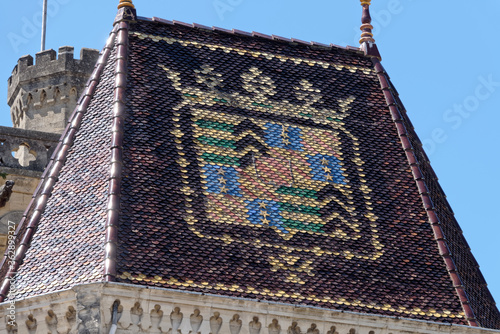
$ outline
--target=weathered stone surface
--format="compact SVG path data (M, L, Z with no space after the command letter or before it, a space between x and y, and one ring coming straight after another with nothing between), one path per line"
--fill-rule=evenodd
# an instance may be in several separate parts
M74 287L73 289L76 293L76 298L78 323L77 327L78 329L78 333L87 334L96 334L100 333L101 321L101 297L99 285L83 285ZM96 287L99 289L96 291Z
M12 189L10 197L0 209L0 257L3 256L7 239L6 239L8 223L10 221L16 224L20 221L25 210L31 200L40 179L42 173L49 160L52 153L58 142L60 135L56 134L0 126L0 171L6 179L0 177L0 187L12 180L15 184Z
M5 205L9 200L12 193L12 189L15 183L15 182L11 180L7 180L4 185L0 186L0 207L4 207Z
M4 207L0 208L0 259L2 258L7 244L7 237L9 221L15 223L16 226L21 219L25 210L28 205L37 186L39 181L39 175L34 177L6 173L6 169L2 168L0 166L0 172L8 174L7 175L6 179L0 178L0 186L3 185L10 180L15 182L12 193L9 200ZM7 169L9 172L16 171L14 170Z
M35 65L31 56L24 56L20 58L8 81L8 103L11 108L11 115L14 127L56 133L60 134L64 129L68 119L75 107L78 98L92 72L99 55L97 50L82 48L79 59L74 59L74 47L65 46L60 48L58 58L55 50L47 50L36 54L36 61Z
M14 328L18 328L18 333L30 333L29 326L36 324L36 333L52 333L105 334L110 333L113 303L118 302L118 318L116 334L160 333L183 334L196 333L207 334L217 332L221 334L239 333L248 334L258 331L262 333L327 334L441 334L492 334L500 331L455 325L450 325L391 317L348 312L341 312L319 308L267 302L161 289L154 289L118 283L96 283L76 286L69 290L38 296L31 298L0 304L0 325L0 334L13 332ZM186 320L182 314L192 314Z
M12 128L0 126L0 168L7 168L21 169L42 172L46 166L50 157L58 142L60 134Z

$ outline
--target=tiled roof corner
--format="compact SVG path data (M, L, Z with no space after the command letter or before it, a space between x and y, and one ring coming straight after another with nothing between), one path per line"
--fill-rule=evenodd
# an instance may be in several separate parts
M408 132L404 125L403 120L396 101L390 89L389 80L385 73L385 71L378 60L374 59L373 61L380 81L382 90L386 98L387 104L401 140L402 146L405 152L426 211L428 215L430 223L433 229L440 253L443 258L455 288L462 304L469 325L477 327L478 325L473 312L469 305L467 296L464 290L452 259L442 230L440 226L439 220L433 208L432 200L431 199L420 169L418 160L413 152L413 148L408 137Z
M105 228L105 240L104 247L105 251L104 268L104 281L115 281L116 277L116 263L118 239L118 230L120 210L121 189L123 164L123 152L124 126L126 114L126 106L127 98L126 94L129 45L129 22L123 21L117 25L116 38L117 53L114 94L115 98L113 107L113 111L111 132L112 136L111 141L111 156L108 195L107 216Z
M389 76L377 58L372 59L391 114L401 140L402 146L405 151L409 164L429 219L439 251L445 263L454 287L464 310L465 315L470 326L496 328L500 328L500 315L496 309L493 299L487 288L483 277L466 241L463 236L457 222L452 218L448 218L436 209L436 200L444 200L444 209L453 215L450 207L445 198L444 192L437 182L437 177L429 162L428 158L422 148L422 143L415 132L410 120L395 88L392 84ZM456 267L464 261L453 255L458 253L451 251L449 241L451 237L449 233L452 227L458 236L460 247L469 261L475 265L467 265L467 270L477 276L481 282L474 287L464 282L463 271ZM478 313L480 305L490 305L493 311L489 314ZM442 229L448 225L448 234ZM475 289L467 291L467 287ZM471 296L475 302L471 303ZM430 185L434 180L436 184Z
M383 59L382 58L379 51L377 46L375 43L365 42L361 44L360 49L361 50L364 52L367 57L377 58L379 60Z
M23 262L43 213L46 208L47 202L52 193L53 188L66 161L70 149L73 144L76 135L81 125L82 120L98 84L114 45L116 34L116 29L113 29L102 52L98 60L93 73L87 83L86 88L80 99L76 108L71 117L66 128L61 137L60 141L53 154L42 176L38 186L29 205L21 220L15 233L16 237L15 244L17 245L15 257L13 262L7 261L8 257L5 256L0 266L0 275L3 279L0 289L0 301L5 300L9 293L11 281L17 273L20 266Z

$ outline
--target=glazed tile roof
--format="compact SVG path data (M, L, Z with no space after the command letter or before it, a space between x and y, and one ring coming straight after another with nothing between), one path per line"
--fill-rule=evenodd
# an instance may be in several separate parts
M379 61L354 48L344 48L238 31L228 31L155 19L138 19L130 24L124 19L116 24L88 86L17 232L19 268L14 299L64 289L76 284L106 280L214 294L442 322L500 328L500 315L447 203L396 92ZM9 276L7 261L2 265L2 276ZM0 292L5 296L9 286L6 279Z

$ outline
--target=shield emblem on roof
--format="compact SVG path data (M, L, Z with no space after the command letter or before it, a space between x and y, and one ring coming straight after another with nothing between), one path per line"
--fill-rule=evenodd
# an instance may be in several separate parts
M226 243L242 242L269 247L283 247L294 252L311 252L310 248L304 246L304 237L312 235L317 239L319 254L374 260L384 254L375 234L375 223L378 218L371 213L368 201L361 208L354 205L353 198L371 191L365 184L362 166L364 162L355 155L347 162L343 150L356 150L357 140L342 124L355 97L339 99L339 110L316 109L321 99L321 92L304 79L296 85L297 98L303 105L296 105L286 101L277 102L270 99L278 87L258 69L251 68L248 75L242 75L244 83L243 87L251 96L236 92L232 94L218 92L218 87L223 85L224 79L213 72L213 68L206 68L196 75L204 77L196 82L204 83L212 76L217 78L207 91L196 87L183 86L179 74L159 65L166 71L183 98L174 119L181 121L181 109L188 113L191 127L187 129L181 122L172 132L179 140L179 164L188 173L187 165L198 165L199 176L185 175L186 214L185 220L192 232L202 238L220 240ZM197 161L188 161L184 156L183 145L188 145L194 149ZM349 246L355 242L366 244L372 250L359 252ZM203 199L196 195L196 182L202 183Z

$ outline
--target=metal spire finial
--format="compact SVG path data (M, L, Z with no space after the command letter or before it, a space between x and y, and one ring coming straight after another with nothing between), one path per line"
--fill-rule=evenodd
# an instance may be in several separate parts
M372 31L373 27L371 24L371 18L370 14L369 7L371 4L371 0L360 0L362 7L363 7L362 22L360 29L362 31L361 35L360 44L367 42L370 44L374 43L373 35Z
M118 6L118 9L125 7L128 7L135 8L134 3L133 5L132 0L120 0L120 2Z

